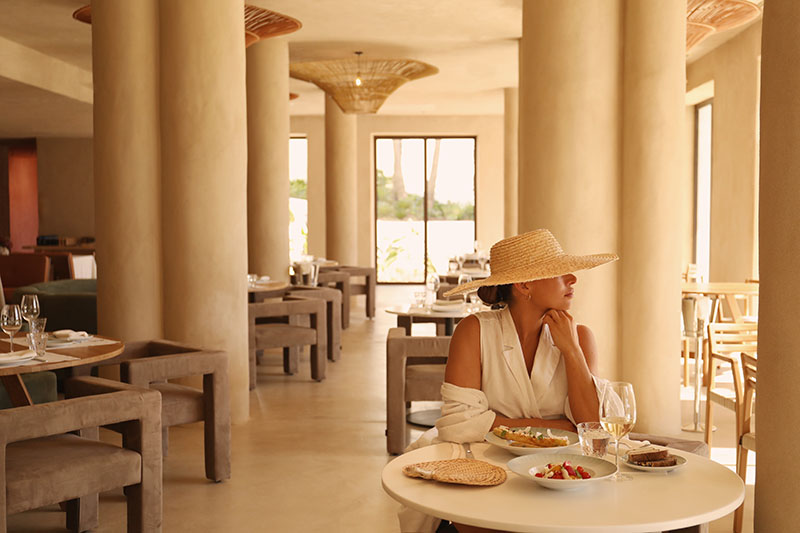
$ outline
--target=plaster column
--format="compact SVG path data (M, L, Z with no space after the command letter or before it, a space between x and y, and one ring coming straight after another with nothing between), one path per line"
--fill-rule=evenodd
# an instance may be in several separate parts
M156 1L119 2L115 0L94 0L92 4L92 48L94 99L94 163L96 236L98 332L128 341L163 337L162 316L160 184L158 93L158 21Z
M325 100L325 142L326 208L326 257L345 265L357 265L357 220L357 177L356 173L357 153L356 137L357 131L357 116L352 114L344 114L331 97L326 95Z
M680 344L680 315L677 310L680 299L681 245L681 176L684 170L683 118L685 109L685 46L686 8L682 2L625 2L624 14L623 145L621 279L621 379L634 383L638 412L636 431L661 434L677 434L680 429L680 384L676 374L677 348Z
M269 276L273 279L288 281L289 249L288 225L289 221L289 62L288 43L285 38L277 37L257 42L247 49L247 120L248 166L247 198L248 208L248 260L250 272Z
M549 228L569 254L619 252L619 187L621 39L620 1L588 2L581 0L566 0L557 2L523 2L523 35L520 42L519 103L519 177L518 220L520 233L540 228ZM576 273L578 279L572 312L578 321L592 328L598 343L600 376L616 377L618 354L618 263Z
M769 0L764 9L762 40L760 188L759 199L760 274L758 376L756 411L758 439L758 471L755 489L754 532L795 531L800 520L800 479L785 475L787 443L792 443L800 420L800 368L797 363L800 352L800 329L796 326L797 303L800 298L800 234L797 229L800 219L800 189L798 185L800 176L800 103L796 89L800 80L800 43L797 39L797 28L800 23L800 4L792 0Z
M248 418L247 259L247 149L244 26L243 1L219 2L215 0L161 0L161 109L164 265L164 334L170 339L208 348L225 350L228 354L232 420L240 423Z
M506 238L518 234L518 188L519 138L518 132L519 128L519 88L504 88L504 234Z

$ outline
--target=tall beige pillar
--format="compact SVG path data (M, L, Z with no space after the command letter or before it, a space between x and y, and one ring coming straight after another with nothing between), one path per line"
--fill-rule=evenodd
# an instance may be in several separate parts
M113 0L95 0L92 4L92 45L94 100L94 157L96 236L98 329L100 333L128 341L159 338L163 335L162 316L160 183L158 96L158 22L156 1L120 2Z
M326 257L342 264L353 265L357 263L357 214L359 207L357 203L357 177L356 173L357 155L356 135L357 131L356 115L343 113L331 97L326 95L325 102L325 130L326 220Z
M800 347L800 330L797 326L797 303L800 299L800 258L798 236L800 193L800 152L796 149L800 142L800 100L795 89L800 81L800 42L796 39L800 16L800 4L792 0L771 0L765 4L762 35L761 118L759 237L760 270L758 383L756 409L758 440L758 470L755 489L755 532L795 531L800 520L800 480L786 473L786 444L794 442L796 430L800 425L800 369L797 364Z
M550 229L568 253L620 252L618 234L620 91L620 2L616 0L600 2L567 0L556 2L523 2L523 34L520 44L519 101L519 233L543 227ZM597 339L600 356L600 375L615 378L617 371L618 264L611 264L578 274L573 315L592 329Z
M164 315L165 335L171 339L228 351L232 419L243 422L248 416L247 262L247 153L244 22L242 1L219 2L215 0L160 0L162 179L163 185Z
M519 115L519 90L515 88L504 88L504 233L505 237L516 235L518 231L518 155L519 137L518 133Z
M250 272L269 276L273 279L288 281L289 243L288 231L289 217L289 63L288 44L285 38L278 37L257 42L247 49L247 113L248 169L247 195L248 211L248 260Z
M638 411L637 431L662 434L676 434L680 428L680 396L679 381L676 376L676 348L680 343L680 316L677 310L680 299L681 237L678 223L681 213L680 177L683 171L683 128L685 80L685 5L680 2L625 2L624 16L623 149L621 279L621 378L634 384Z

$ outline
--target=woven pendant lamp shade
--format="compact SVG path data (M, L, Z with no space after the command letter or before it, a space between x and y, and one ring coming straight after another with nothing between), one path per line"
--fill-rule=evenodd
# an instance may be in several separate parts
M315 84L332 97L344 113L355 114L376 113L389 95L406 82L438 73L438 68L419 61L407 59L353 59L347 59L292 63L289 68L291 77ZM357 76L362 81L359 87L355 82Z
M762 13L763 0L687 0L687 24L686 47L687 52L707 37L717 32L728 30L747 23L758 17Z
M261 40L291 33L299 29L303 26L298 20L276 12L250 5L244 5L245 29L245 46L247 47ZM87 5L76 10L73 14L73 18L91 25L91 6Z

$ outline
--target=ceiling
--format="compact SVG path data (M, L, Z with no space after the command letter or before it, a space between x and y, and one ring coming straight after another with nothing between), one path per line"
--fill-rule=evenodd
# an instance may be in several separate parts
M290 59L294 61L349 57L356 50L363 51L365 57L402 57L424 61L440 68L437 75L407 83L390 96L379 113L408 115L503 114L503 88L517 86L517 41L521 35L522 0L407 0L399 1L349 0L326 1L314 0L246 0L250 3L299 19L304 27L286 37L290 44ZM69 98L75 94L67 90L50 93L7 74L3 66L3 42L11 41L64 63L67 67L85 74L91 71L91 27L71 18L72 12L89 0L2 0L3 15L0 19L0 137L57 136L91 136L91 100ZM301 96L289 104L292 115L322 114L324 109L323 93L315 85L292 79L289 89ZM697 58L709 50L692 51ZM717 35L715 47L724 35Z

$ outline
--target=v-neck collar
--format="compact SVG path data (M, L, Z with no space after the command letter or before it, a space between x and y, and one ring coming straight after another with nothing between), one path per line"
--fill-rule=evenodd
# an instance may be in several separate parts
M520 386L538 391L543 395L554 376L560 360L560 352L553 342L548 326L544 323L540 332L539 340L535 354L531 372L528 373L519 337L510 311L507 306L501 312L501 320L503 351L504 357L515 379Z

